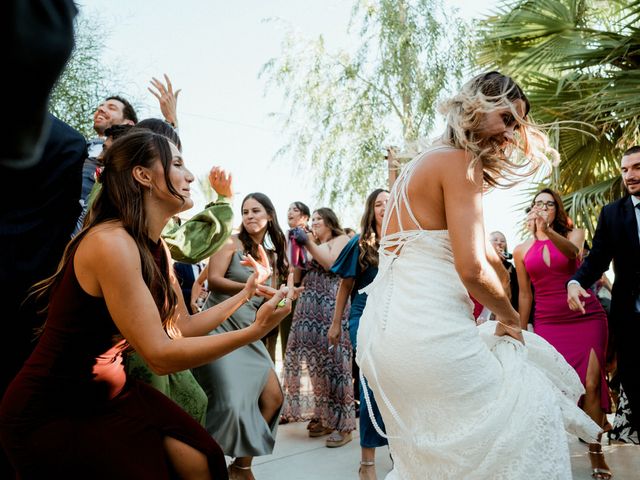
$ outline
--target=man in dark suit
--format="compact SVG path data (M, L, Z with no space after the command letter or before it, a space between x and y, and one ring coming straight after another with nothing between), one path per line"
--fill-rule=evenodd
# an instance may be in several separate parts
M3 200L0 205L0 300L3 310L2 320L3 336L8 346L0 351L0 397L34 347L34 328L41 326L45 319L36 312L37 308L31 300L23 303L31 286L35 283L53 274L71 237L80 208L81 173L83 161L86 156L86 143L81 133L49 114L48 122L50 127L41 157L36 165L18 170L12 170L0 165L0 194Z
M617 353L618 368L622 385L627 396L633 417L631 421L636 430L640 425L640 266L640 146L634 146L625 152L621 161L622 181L627 190L628 195L603 207L598 222L591 251L582 265L567 285L569 308L585 312L581 298L589 296L586 289L600 278L613 259L615 278L613 285L610 317L610 329L614 339Z

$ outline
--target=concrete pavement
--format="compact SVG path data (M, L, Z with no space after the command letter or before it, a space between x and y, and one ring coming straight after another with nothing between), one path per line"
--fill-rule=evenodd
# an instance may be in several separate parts
M306 428L306 422L280 425L273 455L255 458L253 471L257 480L357 480L360 454L357 430L351 442L340 448L326 448L324 443L325 437L309 439ZM640 480L640 446L624 444L605 445L603 447L609 465L614 473L613 480ZM574 480L592 480L589 461L586 451L586 446L573 437L569 439ZM377 475L382 480L392 467L387 447L378 449L377 456Z

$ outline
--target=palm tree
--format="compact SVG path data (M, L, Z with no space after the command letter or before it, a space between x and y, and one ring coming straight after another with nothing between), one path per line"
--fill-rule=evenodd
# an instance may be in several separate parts
M623 193L619 172L619 163L622 153L640 140L640 2L627 0L603 1L571 0L507 0L501 4L497 13L482 21L477 47L477 63L482 68L498 69L512 76L525 87L532 104L532 114L538 122L550 125L551 136L561 155L562 163L551 179L552 187L564 193L571 216L593 234L596 215L602 205L620 197Z

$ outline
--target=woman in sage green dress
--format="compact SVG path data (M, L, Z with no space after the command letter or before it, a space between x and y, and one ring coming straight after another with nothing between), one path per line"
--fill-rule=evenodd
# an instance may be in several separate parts
M264 344L258 341L240 348L215 361L193 370L194 375L207 394L209 401L207 412L206 428L221 446L225 454L236 458L229 468L230 478L252 479L251 464L253 457L272 453L283 397L282 391L271 359ZM278 278L286 277L288 269L285 252L285 237L279 226L274 206L268 197L261 193L251 193L242 201L242 223L238 235L232 236L220 250L212 256L209 262L209 296L204 308L213 307L241 290L251 272L241 263L245 255L255 255L260 245L270 245L268 252L274 273L271 284L274 288ZM254 322L257 310L264 299L255 295L210 334L215 334L238 330Z

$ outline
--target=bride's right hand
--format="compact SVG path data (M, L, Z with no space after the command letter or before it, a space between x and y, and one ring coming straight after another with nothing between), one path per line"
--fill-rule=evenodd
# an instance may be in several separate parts
M502 336L507 335L519 341L524 345L524 338L522 333L522 329L519 323L519 318L514 323L513 319L509 319L502 317L497 318L495 334L497 336Z

